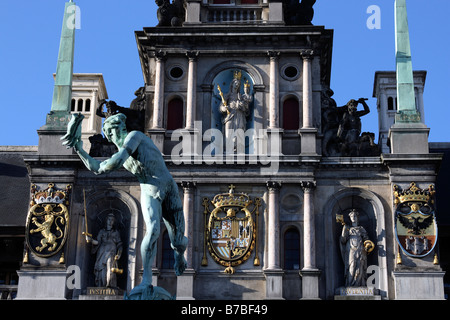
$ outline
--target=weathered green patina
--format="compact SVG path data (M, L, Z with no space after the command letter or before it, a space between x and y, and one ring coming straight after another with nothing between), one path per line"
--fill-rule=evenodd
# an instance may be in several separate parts
M152 286L152 267L156 254L156 246L160 233L160 222L162 218L167 229L175 259L174 270L177 275L182 275L186 267L186 260L184 256L188 241L184 235L185 227L183 206L179 197L177 185L167 167L161 153L150 138L140 131L127 132L126 121L126 115L119 113L108 117L103 123L103 132L106 138L117 146L118 151L108 159L100 161L90 156L83 148L81 137L81 124L84 116L79 113L73 115L67 129L67 134L61 138L64 146L74 149L87 168L96 174L106 174L123 167L134 175L140 183L141 189L141 209L146 228L145 234L140 246L143 269L142 282L124 297L129 300L164 300L175 299L165 289Z
M72 95L72 86L73 68L74 56L75 34L75 24L76 6L72 0L65 4L65 9L62 28L59 52L56 72L54 89L51 110L46 119L46 129L56 129L65 128L70 120L70 111Z
M417 112L415 98L413 72L409 33L406 0L396 0L395 5L395 32L396 54L397 91L398 105L398 110L395 121L397 123L412 123L421 121L420 113Z

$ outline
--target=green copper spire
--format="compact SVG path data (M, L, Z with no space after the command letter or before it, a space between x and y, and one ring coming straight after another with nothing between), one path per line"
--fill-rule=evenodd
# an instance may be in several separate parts
M414 88L414 83L411 53L409 33L407 13L406 0L395 0L395 26L396 58L397 87L398 111L396 118L396 122L420 122L420 113L417 112L416 107Z
M57 66L54 89L50 115L47 116L46 127L63 127L67 125L70 113L72 94L73 60L74 61L75 27L75 23L76 5L71 0L65 4L65 9L61 35L60 45Z

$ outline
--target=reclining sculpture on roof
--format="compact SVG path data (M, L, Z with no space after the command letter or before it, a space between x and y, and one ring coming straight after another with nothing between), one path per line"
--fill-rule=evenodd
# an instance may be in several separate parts
M341 107L337 107L336 102L331 98L333 91L329 89L322 92L322 100L323 104L322 111L323 133L323 155L328 156L376 156L380 154L379 146L374 141L375 137L374 133L368 132L361 132L362 126L361 121L361 117L370 113L370 109L366 102L367 99L363 98L356 100L352 99L345 105ZM358 111L357 108L359 104L363 105L364 110Z

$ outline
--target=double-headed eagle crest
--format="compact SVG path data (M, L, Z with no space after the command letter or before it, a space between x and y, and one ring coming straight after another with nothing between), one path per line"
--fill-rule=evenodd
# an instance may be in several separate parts
M426 189L420 189L413 181L407 190L401 190L399 186L395 185L393 190L395 210L395 229L398 243L405 254L415 257L424 257L430 253L435 247L437 239L437 227L434 208L434 198L435 190L433 184Z

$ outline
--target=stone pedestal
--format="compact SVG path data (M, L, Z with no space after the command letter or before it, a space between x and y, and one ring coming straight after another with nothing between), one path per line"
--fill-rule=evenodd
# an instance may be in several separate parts
M396 123L390 128L389 135L389 139L390 143L391 153L396 154L429 154L428 137L430 129L421 123Z
M268 128L267 131L268 138L267 143L267 155L271 157L277 157L281 156L282 152L282 138L284 130L283 129L275 128Z
M100 287L88 287L86 290L86 295L81 295L79 296L79 300L123 300L124 298L124 291L120 289L116 288Z
M298 130L298 132L301 138L301 155L317 155L316 137L318 130L315 128L303 128Z
M42 129L38 130L39 140L38 153L42 155L63 155L63 156L76 154L75 153L72 148L67 149L66 147L62 145L61 137L67 133L67 128L61 128L52 130Z
M319 279L321 272L320 270L316 269L304 269L300 271L300 275L302 278L302 300L307 300L320 299L319 296Z
M381 296L379 295L378 290L374 288L362 287L341 287L336 290L335 300L381 300Z
M16 300L63 300L67 298L65 297L66 291L66 284L67 272L65 268L63 269L33 270L21 270L17 271L19 278L18 290Z
M444 288L443 279L445 272L441 271L431 271L428 270L424 271L396 271L392 272L395 290L395 299L398 300L441 300L445 299L444 294Z
M194 284L195 272L193 269L189 269L184 271L183 275L177 277L177 286L176 299L179 300L196 300L193 296L194 290Z
M266 299L273 300L280 300L284 299L283 296L283 286L282 288L283 280L283 274L284 274L282 270L265 270L264 273L266 280Z
M164 153L164 142L166 129L150 129L149 128L148 133L153 142L156 146L161 152L162 153Z

